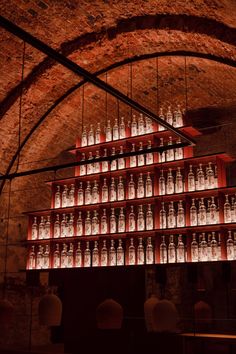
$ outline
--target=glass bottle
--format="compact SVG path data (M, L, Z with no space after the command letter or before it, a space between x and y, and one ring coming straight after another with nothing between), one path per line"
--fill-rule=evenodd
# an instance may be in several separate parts
M112 159L110 166L110 170L112 171L117 170L117 159ZM116 152L115 147L112 147L112 149L111 156L115 156L116 154Z
M125 264L124 255L124 251L122 245L122 241L120 238L118 242L117 253L117 266L123 266Z
M188 181L188 191L195 191L195 179L194 174L192 169L192 165L189 166Z
M74 228L74 215L71 213L70 212L70 217L68 223L68 231L67 236L69 237L73 237L75 235Z
M215 187L213 188L218 188L218 175L217 170L217 166L215 163L214 169L214 173L215 185L214 183Z
M144 154L141 154L137 156L138 162L138 166L142 166L145 165L145 158ZM143 143L141 142L139 142L139 151L142 151L143 149Z
M87 215L85 221L85 233L86 237L87 235L91 235L92 231L92 226L90 214L90 211L87 211Z
M75 267L82 267L82 253L80 243L79 241L78 244L75 254Z
M36 259L35 250L35 246L32 246L30 252L29 251L29 256L28 269L35 269L36 267Z
M117 194L115 181L114 177L111 178L110 193L110 202L116 201L117 199Z
M166 188L165 181L164 172L165 171L161 170L161 174L159 178L159 195L165 195L166 193Z
M224 211L224 222L227 223L231 223L231 207L229 201L227 193L225 196Z
M142 238L139 238L139 242L137 250L137 264L140 265L144 264L145 262L144 246L143 245Z
M124 200L125 198L125 194L124 185L123 181L122 176L119 176L119 180L117 188L117 198L120 202L120 200Z
M218 246L215 236L215 232L212 232L211 247L211 255L212 261L217 261L218 259Z
M137 192L137 198L144 198L145 194L144 186L143 175L141 172L139 175L138 181Z
M94 217L93 215L92 219L91 234L94 235L100 234L99 233L99 223L98 214L96 210L94 210Z
M172 170L170 167L169 170L167 177L167 189L166 187L167 194L173 194L174 192L174 178L172 174Z
M154 253L151 237L149 237L147 238L146 253L146 264L153 264L154 262Z
M162 151L164 152L159 152L159 163L162 163L166 161L166 151ZM159 147L163 147L164 146L164 142L163 138L160 138L160 143Z
M120 157L119 159L118 157L118 167L119 171L120 169L124 169L126 167L125 163L125 159L124 157ZM124 154L123 147L124 146L120 146L120 153L119 153L120 155Z
M114 240L111 240L111 242L109 250L109 265L112 266L116 266L116 252L114 244Z
M86 247L84 253L84 267L90 267L91 265L91 253L89 243L89 241L86 242Z
M36 269L42 269L43 267L43 246L39 245L37 254L36 255Z
M221 260L222 259L221 252L221 235L222 234L218 233L218 260Z
M174 159L176 160L180 160L184 158L184 152L183 147L176 147L174 153ZM177 139L176 144L181 144L181 139L179 139L181 138Z
M154 163L154 159L153 152L148 152L146 155L146 165L149 165ZM151 149L152 148L151 141L150 139L148 142L147 149Z
M167 246L165 241L165 237L163 234L161 237L162 240L160 246L160 263L163 264L167 263Z
M181 199L178 203L177 218L176 217L177 221L177 227L184 227L185 225L185 213L184 208L182 202L182 201Z
M106 178L104 178L103 183L101 195L101 201L104 203L109 201L109 197L108 188L106 181Z
M126 132L124 120L124 117L121 117L121 121L119 127L119 138L122 139L126 138Z
M44 239L45 231L45 223L44 218L42 215L40 221L39 225L38 238L39 239Z
M95 179L94 184L94 185L92 189L91 198L91 202L92 204L96 204L99 203L99 187L97 182Z
M107 161L102 161L102 172L107 172L109 169L108 165L108 161L106 160ZM107 157L107 149L104 149L104 153L103 156L104 158Z
M118 232L123 233L125 232L125 217L123 209L123 207L121 207L120 210L120 212L118 220Z
M94 165L93 163L89 163L88 165L87 163L87 175L93 174L94 172ZM91 161L94 159L93 156L92 152L89 152L89 155L88 160Z
M100 122L97 123L97 128L95 132L95 144L97 144L101 143L101 131Z
M232 234L230 230L228 232L228 237L226 242L227 260L234 260L234 243L232 239Z
M81 139L81 147L87 146L88 144L87 133L86 126L84 126Z
M214 196L211 197L210 212L210 224L216 224L218 223L217 212L217 207L214 200Z
M129 232L132 232L136 230L136 223L134 211L134 207L132 205L131 208L129 215L129 219L127 220L129 220L128 225L129 223Z
M84 205L84 198L83 183L81 182L80 181L77 195L77 205Z
M200 257L201 261L208 261L208 250L207 243L205 237L205 233L202 233L202 236L200 244Z
M214 172L212 168L212 164L210 161L208 164L207 175L206 173L207 181L207 188L211 189L215 188L215 179Z
M206 208L204 202L204 198L201 198L199 205L198 221L198 225L206 225Z
M130 239L130 244L128 250L128 261L129 265L135 265L136 263L136 256L135 247L133 243L133 238Z
M174 208L174 204L172 200L169 204L169 208L168 212L167 219L168 228L175 228L176 226L176 213Z
M116 219L115 212L114 208L111 208L110 223L110 233L116 233L117 231L117 223Z
M69 206L67 205L68 199L68 189L67 185L64 185L64 189L62 193L62 208L65 207Z
M78 216L76 228L77 232L76 231L77 236L83 236L83 225L82 218L81 214L82 215L81 211L79 211L79 215Z
M96 160L100 158L100 154L99 150L96 150L95 160L94 164L93 165L93 173L100 173L100 162L97 162Z
M67 221L66 214L63 214L62 220L61 223L61 233L60 231L61 237L67 237Z
M48 269L49 269L50 265L50 252L49 245L46 245L45 248L45 250L43 254L43 267L41 268Z
M192 204L190 208L190 226L196 226L198 225L197 210L196 206L195 205L195 198L192 198Z
M176 249L174 241L174 236L172 235L170 235L169 243L168 248L168 263L175 263L176 261Z
M38 228L37 221L37 217L35 217L34 216L33 221L31 229L31 238L32 240L36 240L38 237Z
M145 132L146 134L151 133L153 132L153 128L152 119L146 116L145 119Z
M211 224L211 213L210 208L211 202L209 199L207 202L206 220L206 224Z
M130 156L130 167L136 167L137 165L137 157L135 154L134 156ZM136 144L132 143L132 147L131 152L135 152L135 145Z
M58 184L56 188L57 189L55 194L54 201L54 208L60 208L61 206L61 200L60 187Z
M87 166L85 163L84 165L80 165L79 168L80 172L80 176L86 175L87 173ZM81 162L85 162L85 157L86 159L85 153L82 153L81 158Z
M67 267L69 268L73 268L74 264L74 248L72 243L70 243L68 252L67 253Z
M50 215L47 216L47 221L45 223L44 234L44 238L46 239L50 238L51 232L51 228Z
M153 230L153 214L151 208L151 204L148 204L148 206L146 214L146 230Z
M87 181L87 186L85 190L85 205L87 205L91 204L92 200L92 196L91 189L90 181Z
M208 261L212 261L212 256L211 241L211 234L208 234L207 245L208 260Z
M61 263L60 256L59 244L56 244L56 248L53 254L53 268L60 268Z
M107 220L106 209L103 209L103 214L101 218L101 234L106 234L108 231L108 225Z
M119 132L118 121L116 117L113 127L113 140L118 140L119 138Z
M231 198L231 222L235 222L235 210L234 206L235 202L234 199L236 198L232 197Z
M178 242L176 250L176 255L177 261L178 263L182 263L185 262L185 247L182 239L182 235L180 234L178 237Z
M99 258L98 243L96 240L94 243L94 247L92 253L92 266L95 267L99 266Z
M110 121L109 119L107 122L107 125L105 131L106 138L106 142L112 141L112 131Z
M160 107L159 114L159 118L160 118L164 121L165 121L165 117L163 113L163 109L164 108ZM165 130L164 126L160 124L158 124L158 130L161 131Z
M202 168L202 164L199 164L199 169L197 173L197 190L204 190L205 188L205 176Z
M141 113L138 120L138 135L142 135L145 134L145 130L144 123L143 114Z
M90 124L90 129L88 133L88 146L93 145L94 145L94 135L93 126L94 125Z
M168 110L166 116L166 122L171 125L173 125L173 115L171 111L171 107L169 106L168 105Z
M145 186L145 195L146 197L150 197L153 196L153 185L152 180L150 174L150 172L147 172L147 176Z
M75 185L73 184L71 184L68 196L68 200L67 205L70 206L74 206L75 204Z
M194 232L192 236L191 249L191 261L194 262L198 262L199 258L199 255L198 244L196 240L196 235Z
M142 205L139 205L139 208L137 222L137 230L140 231L144 231L145 229L145 220L144 216L143 207Z
M133 178L133 174L130 175L130 180L128 186L128 199L134 199L136 195L135 190L135 184Z
M160 229L166 229L167 225L167 218L166 213L165 206L164 202L161 202L162 208L161 206L160 215Z
M177 105L177 109L175 117L175 127L178 128L183 126L183 117L180 107L180 105Z
M103 240L103 245L101 251L101 266L108 266L108 253L106 244L106 240Z
M182 193L184 191L183 176L182 176L180 167L177 167L176 177L175 186L175 193Z
M64 242L63 244L63 248L61 252L61 268L67 268L68 266L68 259L67 250L67 246Z
M166 152L166 161L173 161L175 158L174 153L174 149L168 149ZM170 135L168 142L168 146L174 145L173 144L172 138Z
M137 127L136 116L133 114L131 125L131 136L137 136L138 131Z

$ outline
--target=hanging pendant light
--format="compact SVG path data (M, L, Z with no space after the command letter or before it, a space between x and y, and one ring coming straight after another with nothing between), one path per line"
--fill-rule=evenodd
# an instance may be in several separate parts
M56 295L52 293L48 293L43 296L40 301L39 304L38 308L39 322L40 325L51 326L58 326L61 324L62 312L62 303L59 297Z

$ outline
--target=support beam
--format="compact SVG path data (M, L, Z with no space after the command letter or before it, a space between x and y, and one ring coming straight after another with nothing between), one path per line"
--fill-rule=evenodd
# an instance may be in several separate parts
M47 55L68 69L81 76L88 81L98 87L115 97L132 108L147 116L160 124L173 133L178 136L190 145L195 145L195 141L182 132L172 126L166 122L137 102L128 97L121 92L110 85L106 83L78 65L40 40L33 36L2 16L0 16L0 26L19 38L26 42L35 48Z

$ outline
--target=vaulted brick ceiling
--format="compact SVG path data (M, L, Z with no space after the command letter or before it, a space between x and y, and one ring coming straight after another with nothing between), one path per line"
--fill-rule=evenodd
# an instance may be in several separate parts
M100 76L125 93L130 93L130 65L121 65L125 60L167 51L182 50L213 54L223 58L236 59L236 2L232 0L198 0L188 1L176 0L174 3L166 0L153 1L106 1L98 0L94 1L12 0L1 0L0 5L0 14L7 18L61 52L83 67L94 73L109 70L107 76ZM185 58L162 58L157 61L152 58L133 63L132 69L132 97L155 112L158 106L157 98L162 105L181 103L184 107L186 99L186 73L187 77L187 101L189 110L194 111L207 108L218 109L224 119L235 107L236 69L204 59L187 58L187 69L185 73ZM70 89L79 83L81 78L46 57L42 53L26 44L24 75L24 88L22 106L21 141L43 115ZM23 47L22 41L1 29L0 34L0 97L1 103L0 142L1 146L0 157L0 173L4 173L18 146L19 102ZM53 109L29 140L21 154L21 169L39 166L37 161L57 157L62 151L71 146L81 130L81 89L77 89ZM106 113L105 93L88 84L85 87L85 121L94 122L99 119L103 124L108 113L112 120L117 114L117 101L108 95L108 107ZM192 112L197 125L209 119L209 115L203 114L200 121ZM120 104L120 110L128 120L129 109ZM158 90L157 87L157 63L158 65ZM110 69L114 64L119 67Z

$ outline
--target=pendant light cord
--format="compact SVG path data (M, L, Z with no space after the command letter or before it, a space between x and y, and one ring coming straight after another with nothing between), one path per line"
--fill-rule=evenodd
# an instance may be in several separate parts
M156 84L157 88L156 95L156 107L157 113L155 114L159 115L160 105L159 99L160 101L159 92L159 61L157 56L156 58Z
M9 226L10 212L11 194L11 184L12 180L9 180L9 186L8 199L7 216L6 234L5 250L4 263L4 275L3 292L3 298L5 298L6 294L7 276L7 267L8 249L9 231Z
M185 68L184 72L185 88L185 118L187 117L188 105L188 82L187 67L187 58L185 55L184 60L184 66Z

